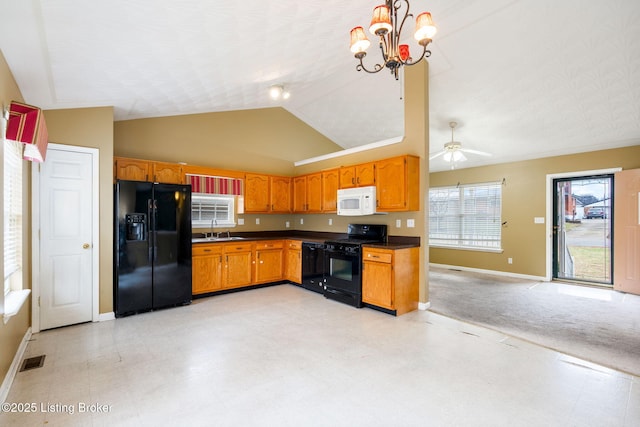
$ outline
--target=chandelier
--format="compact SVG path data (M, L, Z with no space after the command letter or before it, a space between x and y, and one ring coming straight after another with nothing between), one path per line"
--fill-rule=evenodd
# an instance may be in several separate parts
M370 46L370 42L365 34L363 27L359 26L352 29L350 35L351 41L350 50L359 61L356 68L359 72L363 70L368 73L376 73L387 67L397 81L399 68L404 65L414 65L424 58L430 57L431 53L427 48L437 30L428 11L417 15L414 37L422 48L422 52L418 58L414 60L409 51L409 45L400 43L401 35L405 22L409 18L413 18L413 14L409 13L410 6L408 0L386 0L385 4L375 7L369 30L374 35L379 37L379 44L382 55L382 63L375 64L372 70L365 67L363 59L366 55L366 50ZM403 12L405 16L400 16L398 12Z

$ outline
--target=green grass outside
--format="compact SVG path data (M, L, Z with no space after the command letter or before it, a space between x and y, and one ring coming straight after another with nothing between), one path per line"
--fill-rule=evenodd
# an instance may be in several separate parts
M610 256L611 258L610 248L596 247L586 247L570 246L569 250L574 260L574 277L577 279L582 279L607 282L611 282L610 263L611 265Z

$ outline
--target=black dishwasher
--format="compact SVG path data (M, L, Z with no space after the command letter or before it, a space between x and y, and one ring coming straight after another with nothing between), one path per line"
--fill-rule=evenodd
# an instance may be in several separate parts
M324 263L324 243L303 242L302 247L302 287L319 293L323 293L325 268Z

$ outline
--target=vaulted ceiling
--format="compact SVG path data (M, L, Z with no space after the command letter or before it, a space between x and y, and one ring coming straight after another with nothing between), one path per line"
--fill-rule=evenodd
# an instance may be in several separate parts
M403 136L402 80L396 81L386 70L374 75L356 71L356 62L349 50L349 30L356 25L368 26L373 7L382 2L259 0L228 2L196 0L113 0L106 2L67 0L0 0L0 47L26 101L46 109L114 106L116 120L281 106L345 149ZM459 122L454 137L463 147L492 153L490 157L467 155L468 160L456 167L466 167L640 144L640 1L628 0L586 2L577 0L412 0L411 12L431 11L438 30L430 51L430 152L437 153L451 138L450 121ZM292 98L275 103L266 93L271 84L284 84ZM365 62L371 65L379 58L374 37ZM449 168L441 157L430 162L432 172ZM407 23L407 42L416 53L418 47L411 38L413 22Z

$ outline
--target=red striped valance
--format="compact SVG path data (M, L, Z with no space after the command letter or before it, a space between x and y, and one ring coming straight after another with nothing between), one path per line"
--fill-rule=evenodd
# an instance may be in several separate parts
M192 192L197 193L217 194L234 195L243 195L243 180L239 179L221 177L197 175L187 175L189 180L188 182L192 187Z

